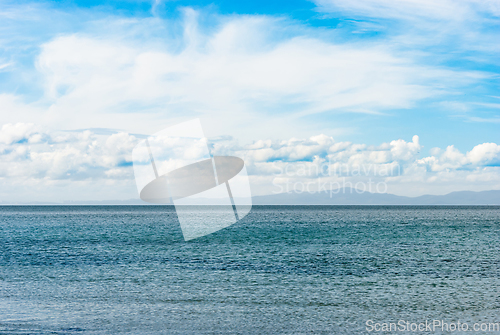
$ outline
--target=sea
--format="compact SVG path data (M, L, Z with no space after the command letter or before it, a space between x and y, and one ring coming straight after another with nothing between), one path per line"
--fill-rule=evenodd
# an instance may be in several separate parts
M0 210L0 334L383 334L500 334L494 328L500 321L500 206L254 206L249 214L234 225L207 236L185 242L173 206L2 206Z

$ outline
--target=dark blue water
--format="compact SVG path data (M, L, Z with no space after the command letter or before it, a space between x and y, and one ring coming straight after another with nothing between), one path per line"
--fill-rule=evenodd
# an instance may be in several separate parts
M415 322L438 319L451 322L496 322L500 320L500 207L477 207L295 206L257 206L240 222L214 234L185 243L173 208L156 206L41 206L37 207L0 207L0 334L111 334L118 333L157 334L366 334L366 321L393 322L404 320Z

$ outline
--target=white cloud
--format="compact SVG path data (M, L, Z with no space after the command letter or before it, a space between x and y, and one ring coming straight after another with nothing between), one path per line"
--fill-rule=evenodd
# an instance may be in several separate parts
M433 150L434 155L418 160L417 163L427 167L431 171L444 171L452 169L464 169L471 170L490 165L496 166L500 166L500 146L495 143L484 143L476 146L470 151L465 154L462 153L452 145L448 146L444 152L435 147Z
M172 34L179 23L156 18L130 19L107 17L90 28L88 21L79 33L57 32L40 45L29 45L40 51L36 58L36 73L16 72L17 80L34 91L41 85L42 95L18 93L0 94L0 173L5 197L10 185L29 185L42 191L47 187L63 188L68 185L89 196L112 184L106 193L110 198L135 197L130 154L138 139L132 133L151 134L173 123L197 116L202 118L208 136L229 134L250 145L239 146L235 143L221 141L214 145L218 153L243 155L248 165L254 185L260 185L259 192L269 192L277 167L300 173L300 164L313 168L326 162L349 167L371 165L383 168L401 166L403 173L388 177L393 191L402 194L428 193L424 187L449 183L444 189L498 187L498 144L482 143L463 154L453 147L433 151L429 157L419 158L421 146L417 135L410 141L399 139L375 146L337 141L327 135L309 136L318 133L335 134L330 125L307 124L312 114L330 115L339 112L346 113L384 114L389 110L410 108L424 98L436 96L484 79L488 75L469 71L453 71L421 64L420 52L402 52L399 45L419 43L419 36L409 34L379 43L342 42L290 21L256 16L212 17L219 22L209 29L200 28L195 10L186 9L182 37ZM476 12L487 11L492 15L498 15L498 2L433 2L370 0L351 2L333 1L318 3L369 16L441 21L473 20ZM53 129L111 128L124 130L113 135L99 135L91 131L67 132L46 131L47 126ZM20 66L16 59L0 62L1 71L12 71ZM27 18L19 12L0 14L11 19ZM144 38L151 30L162 31L162 38ZM467 43L473 48L480 48L485 40L477 39L477 43ZM47 19L35 10L38 24ZM466 39L476 41L477 35L468 33ZM9 43L17 40L17 32L9 37ZM479 118L470 116L469 120L486 121Z
M308 115L327 112L380 113L387 109L408 108L421 99L441 94L443 87L478 80L450 71L418 65L409 57L400 56L389 48L371 44L337 43L313 37L305 28L297 26L292 29L296 32L293 36L275 39L273 32L293 24L280 20L263 17L237 16L222 19L218 27L209 34L204 34L197 28L196 13L188 8L181 43L183 48L173 47L171 41L149 43L138 39L122 39L116 32L97 36L90 33L63 35L43 44L36 63L44 82L44 98L39 102L50 104L39 122L63 129L100 127L125 129L129 132L153 133L165 126L165 122L174 122L188 115L201 116L215 133L221 133L222 129L245 140L269 137L269 133L287 137L311 131L303 127L301 120ZM151 20L137 20L120 29L150 29Z
M26 141L30 143L36 143L41 141L41 134L39 134L37 127L33 124L16 123L18 124L7 124L3 125L0 131L0 143L9 145L16 142Z
M318 180L325 182L335 182L344 181L352 183L351 187L358 182L385 182L388 186L388 191L401 195L442 194L459 190L484 190L500 188L500 170L498 166L500 161L499 145L492 143L486 143L475 146L472 150L464 154L451 145L445 149L433 148L431 156L420 158L421 147L418 136L413 136L412 141L396 140L376 146L371 146L346 142L337 142L329 136L321 135L305 139L292 139L285 141L260 140L246 146L240 146L229 143L216 143L215 154L234 154L244 158L251 176L255 193L262 194L274 192L272 185L282 185L294 183L313 183Z
M339 10L354 12L359 15L375 17L395 18L399 19L412 20L423 17L429 19L458 21L462 21L466 19L476 18L478 12L486 12L495 16L500 16L500 5L498 1L494 0L487 1L471 0L461 0L457 1L447 0L362 0L358 1L340 0L316 0L315 3L321 8L326 11Z
M444 150L434 148L430 157L418 158L421 147L418 136L413 136L412 141L396 140L376 146L335 141L331 136L319 135L304 139L293 138L288 140L259 140L243 146L231 139L223 139L212 143L214 155L235 155L243 158L250 174L254 194L273 193L275 184L297 181L337 181L345 180L353 184L370 181L387 183L389 192L405 195L417 195L429 193L439 194L466 189L479 190L500 188L500 145L493 143L479 144L465 154L450 146ZM92 200L103 199L124 199L137 198L132 166L132 151L139 139L135 136L123 132L106 135L98 135L89 130L70 132L43 131L41 127L31 124L8 124L2 126L0 132L0 181L4 190L29 185L40 192L23 200L44 200L45 194L53 194L54 200L80 200L83 193ZM81 195L68 192L74 188L80 189ZM9 194L0 193L4 201L9 199ZM169 150L175 150L175 143L169 143ZM26 197L25 192L16 194Z
M495 143L484 143L474 147L471 151L467 153L467 158L472 164L479 165L488 165L493 164L500 165L500 146Z
M500 22L500 3L496 0L483 1L479 0L363 0L358 1L340 0L314 0L318 10L328 15L345 16L359 20L359 31L378 31L387 35L384 43L409 52L416 52L422 56L431 56L435 59L442 57L443 60L450 59L451 53L463 54L463 59L469 62L496 64L496 55L500 49L496 42L498 35L497 27ZM379 23L370 25L366 21L373 21ZM474 51L473 55L468 53Z
M135 137L128 134L120 133L107 136L98 136L87 130L75 133L56 133L39 131L35 125L18 123L14 125L6 124L0 129L0 140L3 144L0 148L0 178L17 178L17 181L33 179L46 180L69 180L102 179L106 177L104 172L110 169L119 169L121 165L128 166L127 162L131 162L131 152L137 141ZM131 176L130 171L127 178Z

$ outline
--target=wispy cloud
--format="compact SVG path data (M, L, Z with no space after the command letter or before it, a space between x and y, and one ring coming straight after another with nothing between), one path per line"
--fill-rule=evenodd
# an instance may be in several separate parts
M459 1L441 0L436 1L426 0L399 0L395 1L385 0L363 0L359 1L337 0L318 0L314 2L323 10L341 10L370 17L375 17L394 18L404 20L416 20L420 18L432 19L436 20L459 21L470 19L477 19L484 13L494 16L500 16L500 7L496 0L488 1L464 0Z
M495 123L500 123L500 117L490 118L484 118L472 116L467 119L473 122L478 122Z
M395 1L379 0L346 1L342 0L316 0L317 10L327 14L344 16L360 20L360 24L365 26L365 21L377 23L372 30L384 32L387 43L395 43L403 47L412 48L419 47L418 52L434 54L441 54L440 60L458 57L477 61L491 63L494 55L500 48L498 44L494 42L498 34L498 26L500 22L500 7L497 1L483 1L469 0L453 1L447 0L429 1L399 0ZM468 51L475 51L477 54L463 54ZM427 46L430 50L421 50L422 46ZM454 55L444 55L453 50Z
M251 136L264 136L276 130L262 128L261 118L266 118L271 125L286 116L288 126L279 129L284 137L300 131L304 117L320 113L363 113L383 116L387 110L411 108L419 101L444 94L455 88L470 84L484 78L480 73L453 70L420 64L411 56L403 55L389 47L378 45L330 41L311 34L311 30L291 21L262 16L213 16L218 22L209 29L201 29L197 11L185 8L182 23L149 18L137 19L108 18L105 24L110 30L95 32L95 21L80 33L63 34L42 44L36 59L37 82L42 83L43 96L29 106L46 109L38 118L29 120L61 128L80 128L103 127L127 129L133 132L152 132L157 130L158 120L175 120L186 115L209 116L214 129L231 129L230 135ZM179 34L159 40L154 38L144 40L144 36L168 28L176 29L180 23L182 29ZM273 32L287 29L294 32L277 39Z

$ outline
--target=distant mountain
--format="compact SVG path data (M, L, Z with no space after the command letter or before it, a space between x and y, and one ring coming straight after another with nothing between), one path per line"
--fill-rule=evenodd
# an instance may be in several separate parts
M97 206L112 205L151 205L139 199L130 199L128 200L113 200L91 201L75 201L53 202L44 202L40 201L26 202L20 202L22 201L14 202L0 201L0 206L5 205L31 205L35 206L40 205L48 206L75 205L75 206L82 205L93 205Z
M393 194L383 193L371 193L369 192L359 193L354 189L347 188L339 190L335 193L324 192L320 193L285 193L252 197L252 203L255 205L500 205L500 190L480 191L482 192L464 191L454 192L444 195L426 195L415 197L398 196ZM69 201L62 203L36 202L0 202L0 205L154 205L145 202L139 199L131 199L127 200L89 201ZM199 198L192 204L213 204L218 205L222 204L221 199L207 199Z
M483 192L464 191L454 192L444 195L425 195L417 197L412 197L400 196L384 193L371 193L369 192L359 193L354 189L346 188L340 190L336 193L324 193L285 193L253 197L253 204L258 205L269 205L273 204L280 205L378 205L500 205L500 190L482 191Z

